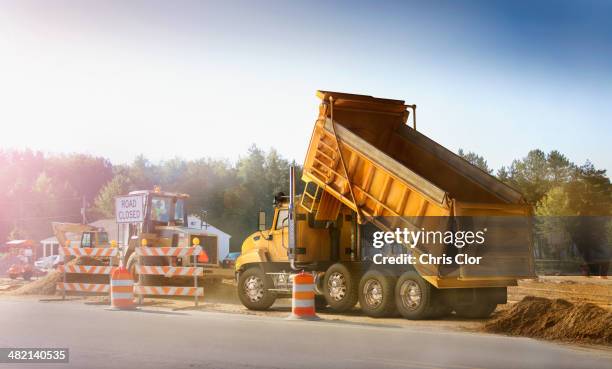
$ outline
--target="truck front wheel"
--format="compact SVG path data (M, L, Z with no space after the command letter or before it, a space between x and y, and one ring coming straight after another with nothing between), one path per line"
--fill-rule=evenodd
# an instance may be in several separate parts
M238 296L244 306L251 310L265 310L272 306L277 297L276 293L269 290L273 287L273 283L270 277L265 274L260 268L254 267L255 268L250 268L241 273L238 280Z
M336 263L329 267L326 272L323 282L324 295L330 308L338 312L342 312L347 311L353 308L357 302L358 298L358 280L355 275L357 273L352 273L346 265L340 263Z
M359 286L359 301L362 311L367 315L373 317L383 317L392 315L396 310L394 296L395 278L381 271L375 270L370 270L362 276Z

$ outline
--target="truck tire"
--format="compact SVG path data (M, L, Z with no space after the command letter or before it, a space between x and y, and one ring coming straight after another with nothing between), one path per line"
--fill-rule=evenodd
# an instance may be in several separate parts
M334 310L338 312L344 312L353 308L357 302L358 298L358 280L355 275L356 273L350 271L346 265L340 263L336 263L329 267L326 272L324 278L323 292L329 306Z
M479 319L488 318L493 312L496 309L497 305L496 303L489 301L478 301L471 304L463 305L458 305L454 307L457 316L464 318L475 319Z
M240 274L237 287L238 296L244 306L251 310L265 310L272 306L277 298L277 294L269 289L274 287L271 278L267 275L258 267L253 267L246 270Z
M370 270L363 275L359 284L359 301L362 311L367 315L373 317L382 317L391 316L396 310L394 295L395 291L395 285L396 279L381 271L377 270Z
M432 302L433 286L426 281L415 271L411 270L403 273L398 279L395 288L395 301L398 312L406 319L417 320L429 318L434 312L431 306Z

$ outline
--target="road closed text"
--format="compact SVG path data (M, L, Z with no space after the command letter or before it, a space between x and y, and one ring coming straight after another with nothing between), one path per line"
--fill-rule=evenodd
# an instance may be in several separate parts
M116 222L120 223L126 223L141 222L144 220L143 205L143 200L142 196L122 196L115 199Z
M432 264L430 265L448 265L452 264L463 265L477 265L481 263L482 257L470 256L466 254L458 254L454 256L450 256L443 254L440 256L436 256L429 254L422 254L417 257L417 256L410 254L403 254L391 256L384 256L380 253L373 256L373 260L374 264L397 265Z

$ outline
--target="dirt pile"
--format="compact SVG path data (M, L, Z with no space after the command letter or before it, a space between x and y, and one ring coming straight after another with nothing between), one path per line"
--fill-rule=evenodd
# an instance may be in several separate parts
M500 312L489 322L485 325L484 330L490 332L566 341L604 344L612 346L612 312L591 303L572 303L562 299L556 299L552 300L539 297L527 296L523 300L509 308Z
M56 291L56 286L57 282L60 282L62 278L62 274L54 270L48 273L48 274L17 289L8 293L10 295L54 295Z
M61 281L63 277L62 273L55 270L53 270L46 275L9 293L11 295L54 295L56 292L56 283ZM69 262L68 265L106 265L103 261L90 257L77 257ZM95 281L89 280L93 277L103 277L108 284L108 276L90 276L86 275L84 276L80 275L78 276L70 276L73 277L66 280L71 281L89 283L96 283ZM76 278L80 278L80 280L71 280Z

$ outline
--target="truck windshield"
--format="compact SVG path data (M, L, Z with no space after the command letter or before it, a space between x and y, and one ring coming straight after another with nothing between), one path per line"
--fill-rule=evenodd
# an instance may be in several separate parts
M167 223L170 219L170 211L172 204L172 199L164 197L153 197L151 201L151 219L154 221Z
M178 225L184 225L184 200L171 197L154 196L151 200L151 220L156 222L167 223L171 221Z

